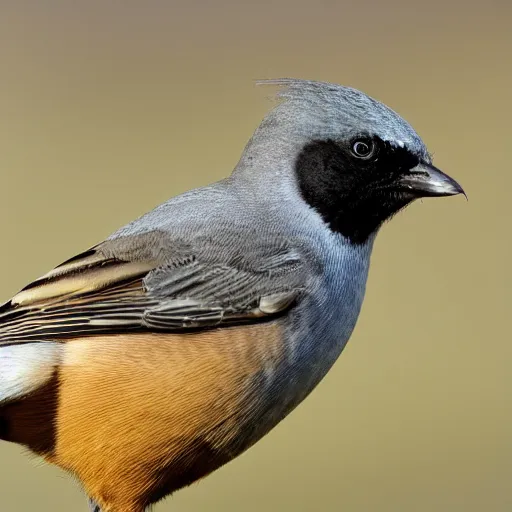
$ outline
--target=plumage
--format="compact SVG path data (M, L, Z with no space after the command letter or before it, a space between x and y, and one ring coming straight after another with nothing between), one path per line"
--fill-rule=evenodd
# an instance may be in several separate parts
M247 145L233 173L224 180L177 196L118 230L105 241L68 260L22 290L0 308L0 438L24 445L78 477L91 498L91 509L106 512L139 512L164 496L204 476L243 452L275 426L314 389L341 353L355 326L364 296L373 242L381 224L419 196L461 194L460 185L433 166L427 149L412 127L388 107L354 89L318 82L287 79L269 82L282 87L278 105L267 115Z
M106 244L108 249L99 246L87 252L83 259L73 259L70 263L61 265L24 289L3 306L0 313L0 345L29 342L40 340L75 337L83 334L117 332L128 330L173 330L212 326L223 323L244 322L279 313L299 295L305 279L304 268L298 253L286 246L254 247L255 260L211 261L198 248L190 247L187 252L162 259L139 260L131 261L115 248L116 239ZM104 257L106 251L117 253L116 257Z
M55 431L40 432L39 441L45 451L39 452L48 460L79 476L87 492L104 503L107 496L114 500L118 510L124 511L152 501L158 493L169 492L206 474L228 460L260 434L254 430L268 430L271 417L264 423L256 421L260 407L269 407L269 402L264 402L258 392L265 366L279 364L283 347L279 323L267 323L231 328L227 331L209 330L191 334L160 334L150 333L73 339L61 345L58 400L53 416ZM18 418L15 441L19 443L32 442L32 422L21 423L20 418L34 410L33 404L26 410L23 403L5 407L4 416L11 424ZM45 397L39 397L38 403L56 403L51 387ZM208 454L208 462L200 459Z

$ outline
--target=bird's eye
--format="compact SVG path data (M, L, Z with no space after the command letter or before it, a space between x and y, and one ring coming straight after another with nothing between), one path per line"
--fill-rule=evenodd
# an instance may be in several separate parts
M373 142L369 139L359 139L354 141L352 145L352 152L355 157L368 159L373 155L375 147Z

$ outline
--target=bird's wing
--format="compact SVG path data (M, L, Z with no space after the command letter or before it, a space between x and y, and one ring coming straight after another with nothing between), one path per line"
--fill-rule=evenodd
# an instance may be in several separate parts
M292 305L301 291L306 277L302 258L293 250L275 241L255 256L236 252L225 262L198 257L193 250L168 259L161 251L147 252L141 240L141 247L131 247L130 253L123 255L122 244L114 240L106 242L63 263L44 276L28 285L0 308L0 345L73 338L78 336L135 331L179 331L195 329L205 329L238 323L255 322L274 317Z

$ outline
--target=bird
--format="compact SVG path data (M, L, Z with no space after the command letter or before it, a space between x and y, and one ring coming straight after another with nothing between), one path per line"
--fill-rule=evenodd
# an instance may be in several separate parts
M141 512L168 495L209 475L249 449L277 425L308 396L336 362L354 331L364 298L372 249L381 226L418 198L463 195L462 185L433 165L431 153L413 127L393 109L356 88L321 81L289 78L262 81L276 89L275 101L249 139L233 171L218 181L177 195L117 230L102 242L65 261L23 288L0 307L0 439L21 445L80 480L93 512Z

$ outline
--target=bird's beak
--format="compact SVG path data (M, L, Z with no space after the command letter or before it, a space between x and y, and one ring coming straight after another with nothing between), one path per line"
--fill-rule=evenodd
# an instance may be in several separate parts
M461 186L453 179L432 165L424 162L422 162L410 170L406 175L402 176L399 180L400 187L406 189L420 197L427 197L448 196L460 194L466 194Z

